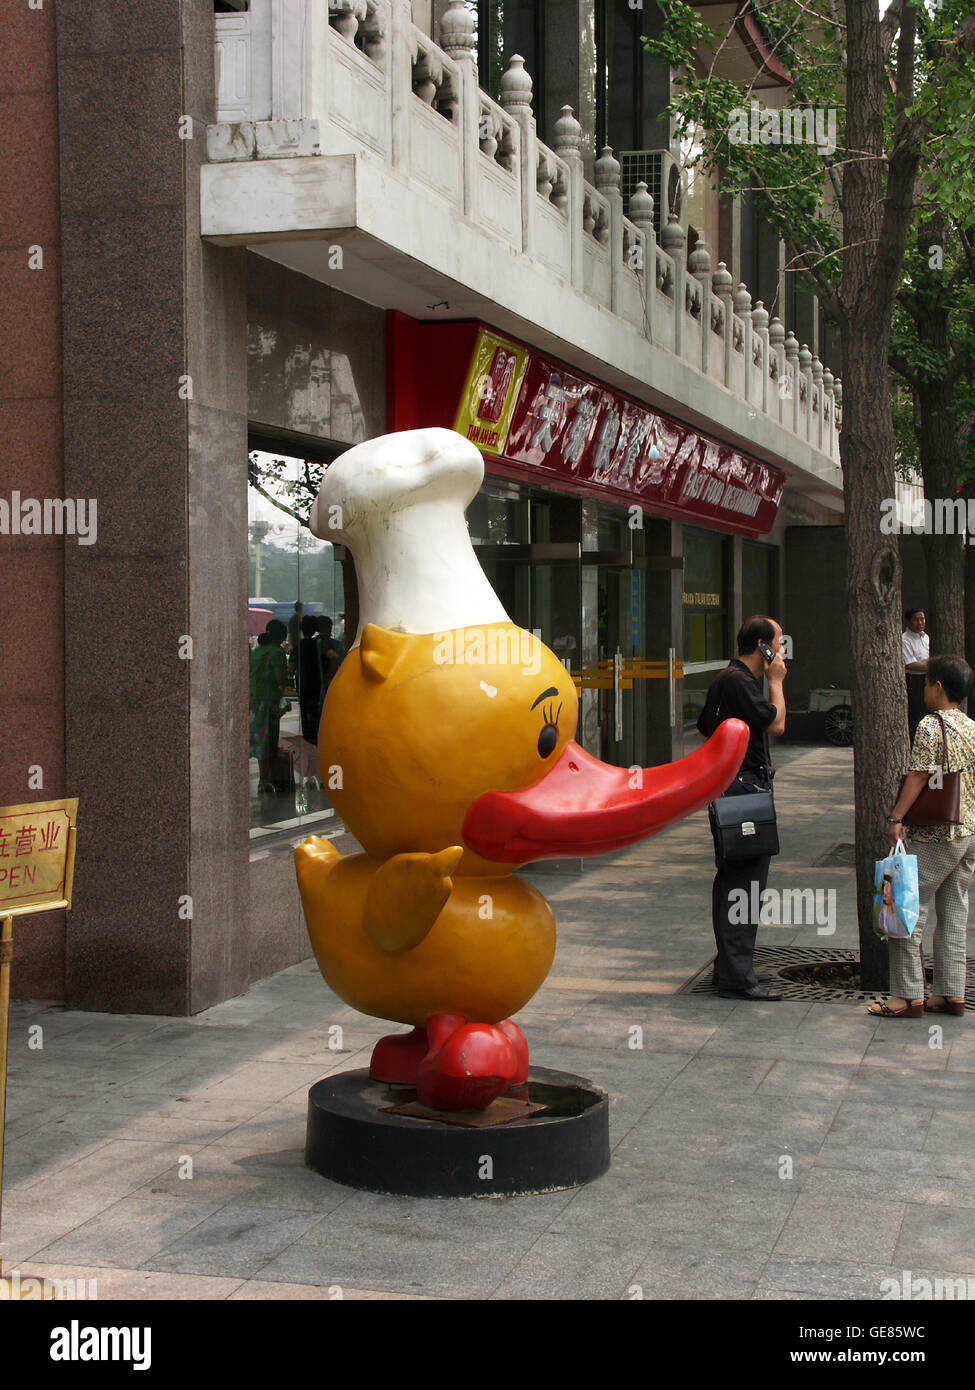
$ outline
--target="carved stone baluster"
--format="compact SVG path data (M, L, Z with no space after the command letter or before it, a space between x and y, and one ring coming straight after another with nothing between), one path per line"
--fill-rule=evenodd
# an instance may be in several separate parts
M665 252L671 257L674 266L672 291L674 320L674 350L676 355L682 355L686 272L684 251L686 240L685 234L675 213L670 213L667 222L661 229L661 244Z
M760 398L763 411L767 411L769 407L768 370L767 366L769 334L768 329L769 315L762 301L757 301L752 311L753 343L758 345L759 350L757 363L761 373L761 389Z
M723 312L722 334L723 338L723 369L722 380L727 387L731 387L734 318L732 297L733 289L733 279L724 262L719 262L712 278L712 292L721 304Z
M752 401L751 387L753 362L753 330L751 314L752 306L750 293L744 283L739 283L733 294L733 303L736 316L741 320L742 328L741 348L744 368L742 392L747 403Z
M605 146L595 163L594 170L595 185L608 204L608 226L605 204L602 217L597 223L594 233L598 242L609 247L610 258L610 307L613 313L620 313L622 306L623 236L623 207L621 189L621 166L610 147Z
M487 103L481 101L479 109L479 147L481 152L494 160L499 147L497 136L500 132L500 125Z
M362 26L363 50L368 58L379 65L385 61L387 38L385 28L385 21L383 12L377 4L369 4L367 14Z
M571 283L580 290L584 282L583 237L583 166L581 154L582 127L575 117L571 105L564 105L554 127L554 150L568 167L568 184L565 210L568 222L570 242L570 269Z
M781 420L782 412L782 404L781 383L783 379L784 353L784 341L785 333L784 326L778 317L774 317L770 320L768 332L768 351L767 374L770 385L770 393L769 400L770 412L776 420Z
M454 1L447 8L440 21L440 47L457 65L459 75L452 80L460 89L451 93L452 99L447 107L441 105L441 110L460 125L461 146L463 211L469 216L477 215L477 163L480 109L480 96L474 52L474 17L464 4Z
M649 339L654 342L654 314L656 306L656 246L653 227L653 214L654 204L645 182L640 181L636 186L630 198L628 212L629 219L643 235L642 250L641 281L644 306L644 321Z
M368 12L366 0L329 0L329 16L332 26L349 44L353 43L359 28L360 22L366 20Z
M546 201L550 200L554 184L555 174L555 166L545 151L537 148L536 189L538 194Z
M431 54L421 50L413 67L413 89L415 94L426 104L432 107L436 95L439 82L442 77L442 71Z
M822 409L823 393L823 366L818 356L814 356L812 364L813 390L812 408L815 417L812 423L813 441L817 448L822 448L823 426L823 413Z
M798 433L799 405L800 401L799 380L799 343L791 329L786 336L784 346L787 370L789 374L791 404L784 413L783 421L794 433Z
M522 213L522 252L528 256L534 256L535 203L537 164L537 142L534 118L532 114L532 79L525 69L523 56L515 54L510 60L507 68L501 79L501 104L505 110L518 124L520 131L520 190Z
M701 356L700 369L707 376L709 369L711 304L710 298L711 262L710 251L705 242L699 238L688 257L688 272L697 283L697 292L699 296L697 311L700 317L701 329Z
M799 352L799 389L804 438L809 440L812 433L812 412L811 408L812 386L812 375L811 371L812 355L807 345L803 343Z
M834 398L834 376L828 368L824 368L823 377L823 406L822 413L823 425L824 451L828 453L830 457L836 458L836 434L834 420L835 403Z

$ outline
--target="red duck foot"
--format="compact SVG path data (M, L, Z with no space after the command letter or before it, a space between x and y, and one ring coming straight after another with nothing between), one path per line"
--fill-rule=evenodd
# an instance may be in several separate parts
M530 1063L528 1046L527 1041L521 1029L510 1020L503 1020L496 1025L499 1030L504 1033L513 1046L518 1060L518 1068L512 1082L513 1085L520 1085L527 1081Z
M370 1066L371 1079L388 1083L416 1084L419 1066L430 1047L425 1028L415 1027L407 1034L387 1035L378 1041L372 1052Z
M514 1044L502 1029L488 1024L466 1023L457 1015L440 1014L431 1016L427 1023L431 1049L420 1065L416 1084L418 1101L432 1108L443 1110L484 1109L511 1086L519 1070L520 1059Z

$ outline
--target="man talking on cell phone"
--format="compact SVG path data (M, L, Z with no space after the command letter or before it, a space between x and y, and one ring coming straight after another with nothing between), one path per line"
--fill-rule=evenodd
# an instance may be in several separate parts
M737 635L738 657L712 681L696 728L707 738L726 718L737 718L749 725L750 737L741 769L724 796L735 796L770 790L773 773L768 751L768 734L781 735L785 729L786 710L783 690L786 668L781 656L782 629L778 623L763 614L747 618ZM762 896L767 885L771 855L725 862L716 871L712 891L712 918L717 950L713 978L721 997L770 1002L781 1000L781 995L767 991L755 974L753 961ZM768 699L763 692L763 676L768 680Z

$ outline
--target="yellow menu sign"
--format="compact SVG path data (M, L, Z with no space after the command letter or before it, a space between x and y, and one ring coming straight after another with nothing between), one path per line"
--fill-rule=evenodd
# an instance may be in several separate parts
M75 852L75 832L78 798L43 802L0 808L0 916L70 906Z
M473 442L482 451L502 456L529 358L528 350L480 327L473 351L463 393L453 428Z

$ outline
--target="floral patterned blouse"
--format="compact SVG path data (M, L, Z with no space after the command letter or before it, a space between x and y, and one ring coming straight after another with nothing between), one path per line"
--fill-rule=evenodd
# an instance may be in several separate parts
M910 841L943 843L975 834L975 722L958 709L947 709L941 712L947 736L947 758L944 757L943 743L939 721L934 715L927 715L917 726L910 761L910 770L930 772L939 767L952 771L961 771L960 786L960 809L961 823L906 827Z

